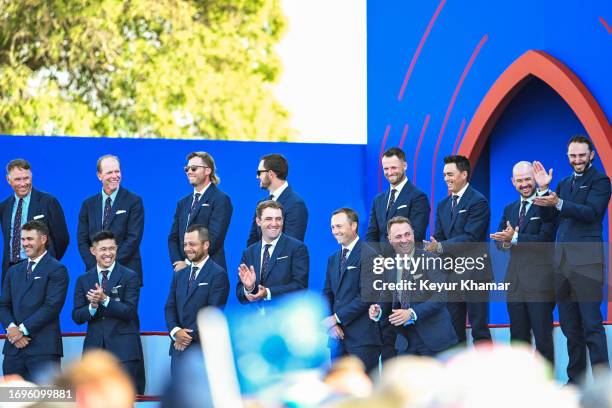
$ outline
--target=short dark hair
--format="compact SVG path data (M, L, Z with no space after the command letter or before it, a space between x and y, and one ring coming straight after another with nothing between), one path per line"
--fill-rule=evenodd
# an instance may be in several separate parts
M391 226L395 224L400 224L405 223L409 225L413 229L412 224L409 218L402 216L395 216L388 220L387 225L387 235L389 234Z
M204 225L200 224L193 224L186 229L186 233L196 232L197 230L198 234L198 238L201 240L199 241L205 242L210 240L209 236L209 232L207 228Z
M590 152L594 151L594 147L593 144L590 139L583 135L575 135L569 140L568 145L567 143L568 149L571 143L580 143L587 144Z
M93 235L92 239L92 243L91 245L93 246L99 242L105 240L112 239L116 244L116 239L114 234L110 231L106 230L102 230Z
M49 235L49 230L47 226L47 225L42 222L34 220L33 220L26 222L21 228L21 230L30 231L36 230L40 235L50 236Z
M264 169L273 171L280 180L286 180L288 176L289 170L288 161L283 155L279 154L269 154L262 157L263 165Z
M118 157L114 155L110 154L108 154L101 156L97 161L96 168L97 166L97 172L100 173L101 173L101 164L104 159L112 159L116 160L120 168L120 161Z
M358 213L352 209L347 207L343 207L336 210L332 213L332 216L342 213L344 213L347 217L350 223L354 222L358 224L359 224Z
M406 162L406 157L404 151L398 147L391 147L383 153L383 157L387 157L388 158L395 156L397 156L402 162Z
M264 210L268 208L280 209L282 213L283 209L283 206L279 203L277 201L271 200L266 200L259 203L256 208L256 214L257 218L261 218L261 216Z
M465 156L459 155L451 155L444 158L444 164L448 164L455 163L457 168L460 172L467 171L467 178L469 179L471 175L471 166L469 160Z
M29 162L24 159L19 158L11 160L6 166L6 170L8 176L9 172L15 168L16 168L24 170L31 170L31 166Z
M216 185L220 183L220 178L216 175L216 171L215 162L213 158L209 153L202 151L197 151L191 153L187 155L186 160L190 161L189 160L195 157L199 157L207 167L211 168L210 178L210 182Z

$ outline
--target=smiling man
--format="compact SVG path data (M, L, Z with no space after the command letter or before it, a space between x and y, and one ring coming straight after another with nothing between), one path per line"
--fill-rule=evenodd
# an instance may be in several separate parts
M111 155L104 155L97 160L97 176L102 185L102 191L86 199L81 206L77 231L78 247L82 259L87 269L95 268L96 262L91 250L93 236L101 230L107 230L112 232L118 245L117 260L120 264L136 272L142 285L143 279L140 246L144 230L144 207L140 197L121 186L121 171L118 157Z
M63 351L59 316L65 301L69 278L66 268L49 254L47 249L49 232L46 225L38 221L30 221L21 228L21 242L28 260L10 267L3 283L0 299L0 319L7 332L3 350L3 375L17 374L29 381L43 381L47 370L58 371Z
M537 205L551 208L557 218L558 226L554 259L556 270L555 282L561 328L568 341L568 351L569 357L567 372L570 384L578 382L586 369L587 346L592 367L599 366L609 369L609 364L606 333L602 323L603 319L600 308L603 299L604 271L605 264L602 221L606 213L611 194L610 178L593 166L595 154L592 142L584 136L578 135L569 140L567 154L573 173L559 182L554 193L549 189L552 178L552 169L547 173L541 162L534 162L535 179L538 185L538 197L533 201Z
M63 211L59 201L53 196L45 192L39 191L33 188L31 166L29 162L23 159L10 160L6 167L6 179L15 193L0 203L0 222L3 238L2 281L8 268L26 259L27 257L21 245L21 228L27 221L34 220L40 221L47 225L49 232L47 247L50 255L59 260L63 257L69 242L69 235Z
M244 304L259 302L270 301L288 293L308 289L309 261L308 248L301 242L283 233L283 213L282 206L277 201L267 200L258 204L256 211L256 222L261 231L262 239L249 246L243 253L241 263L238 269L239 279L236 289L236 294L239 301Z

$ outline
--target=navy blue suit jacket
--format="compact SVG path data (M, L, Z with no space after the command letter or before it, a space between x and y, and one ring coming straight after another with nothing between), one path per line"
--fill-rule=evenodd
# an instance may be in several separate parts
M542 207L532 204L526 214L524 224L519 230L517 244L510 247L510 260L508 264L505 281L510 283L509 291L519 291L523 293L542 292L553 294L553 249L556 226L553 211L548 207ZM505 208L498 227L499 232L507 228L507 220L515 229L518 224L521 201L520 199L508 204Z
M69 280L66 267L47 253L40 261L33 271L31 279L27 281L26 274L28 262L23 262L9 268L6 278L3 283L0 298L0 317L3 327L7 328L11 322L18 326L23 323L28 332L31 339L29 345L22 349L18 349L8 341L4 342L3 355L16 355L21 354L29 356L38 355L63 355L60 322L59 316L65 301Z
M108 229L114 234L118 246L117 257L117 262L136 272L142 285L142 261L139 247L143 236L144 228L144 208L141 198L124 188L120 187L112 207ZM92 237L102 229L102 216L103 212L102 201L102 194L98 193L84 201L80 210L77 234L78 238L78 248L87 270L94 268L96 264L95 258L90 251Z
M427 196L415 186L408 181L404 186L390 210L389 217L387 217L387 204L389 200L390 189L378 194L374 199L370 215L366 238L367 242L388 242L386 228L388 219L397 216L403 216L409 218L413 227L415 238L415 242L420 243L426 238L426 232L429 220L430 208Z
M458 204L456 210L456 215L453 219L451 212L452 195L448 196L439 202L436 212L436 224L434 238L442 244L443 256L460 257L482 257L488 253L488 238L490 222L490 210L488 200L469 184ZM479 271L475 269L467 272L465 277L480 280L492 280L492 274L490 259L487 254L484 270ZM475 243L482 243L481 246Z
M373 259L377 256L376 252L366 243L359 239L356 243L347 260L344 269L340 272L341 249L329 257L323 294L331 312L337 315L345 336L343 342L349 347L367 346L372 345L377 346L381 344L380 334L375 322L370 319L368 313L370 303L362 298L362 285L366 280L362 281L361 277L362 273L369 273L366 268L371 268ZM362 264L365 269L362 271Z
M140 287L137 273L116 263L109 279L107 295L111 298L107 307L99 305L96 313L92 316L89 311L89 302L85 296L90 289L95 289L95 284L99 282L96 266L80 276L76 282L72 315L74 322L79 325L87 322L87 333L83 346L83 351L94 348L103 348L114 354L121 362L140 360L138 305Z
M225 193L218 189L216 185L210 184L203 196L200 197L195 216L189 220L189 225L198 224L202 224L208 229L210 240L209 255L218 265L227 271L224 246L224 242L231 218L233 210L232 204L230 198ZM184 239L184 235L187 228L187 221L189 213L191 209L193 198L193 192L187 196L181 199L177 204L173 222L170 233L168 237L168 245L171 263L185 260L185 256L183 248Z
M446 281L444 272L434 268L422 268L414 271L411 277L416 283L415 290L410 291L409 298L410 302L409 307L413 309L418 318L412 326L392 326L397 334L395 346L398 351L403 352L409 347L407 330L416 330L423 343L432 351L439 352L447 349L458 343L458 339L451 321L450 315L446 307L446 290L437 291L421 290L419 280L427 280L434 283L442 283ZM393 309L402 309L395 291L393 302L383 303L381 319L387 319ZM387 273L387 282L395 282L397 271L393 269ZM417 248L413 257L431 257L432 255Z
M309 263L309 257L306 245L294 238L282 233L273 251L270 255L270 262L268 266L268 271L262 280L260 275L261 265L261 240L250 246L243 252L241 263L247 264L247 267L253 266L256 273L256 283L261 284L270 290L272 300L276 300L280 296L292 292L307 289L308 285ZM244 304L250 303L246 298L244 291L244 286L240 280L237 281L236 294L239 301Z
M283 233L300 241L304 242L308 219L308 211L304 201L289 185L276 200L283 206ZM251 228L247 242L247 247L262 239L261 231L260 227L256 225L256 214L253 219ZM267 200L267 198L258 202L258 204L263 201Z
M168 297L165 306L165 319L168 332L177 327L194 330L191 335L193 339L189 347L200 342L197 324L197 315L199 310L208 306L223 308L227 301L229 293L229 281L226 271L209 258L204 265L190 289L188 285L191 269L191 265L174 273ZM175 355L181 353L175 349L172 342L170 348L170 355Z
M602 221L606 211L611 194L610 179L592 165L581 177L577 177L574 187L572 188L572 177L565 178L557 185L556 194L564 201L560 212L555 209L558 221L557 243L582 243L586 242L599 243L603 242ZM594 245L580 244L576 245L565 244L557 246L558 249L555 254L555 263L558 267L564 253L566 262L572 265L600 264L604 262L603 245Z
M59 260L62 258L66 251L69 241L69 235L65 219L63 210L58 200L53 196L47 193L32 189L28 211L27 222L35 219L46 224L49 229L50 234L48 244L48 250L50 255ZM10 242L11 220L12 211L16 196L12 195L0 204L0 222L3 235L3 245L2 276L4 276L9 267L11 243Z

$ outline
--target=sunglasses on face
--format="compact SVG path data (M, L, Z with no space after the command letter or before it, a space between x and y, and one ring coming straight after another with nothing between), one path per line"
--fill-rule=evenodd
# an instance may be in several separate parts
M197 171L198 168L206 168L209 166L199 165L188 165L184 167L184 170L186 173L190 171L190 170L193 172Z
M260 177L262 173L265 173L269 171L270 170L265 170L265 169L263 170L257 170L256 174L258 178L259 177Z

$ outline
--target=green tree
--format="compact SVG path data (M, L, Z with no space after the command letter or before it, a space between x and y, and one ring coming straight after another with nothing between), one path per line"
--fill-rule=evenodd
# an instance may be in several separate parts
M280 62L274 51L286 23L278 0L30 0L0 0L0 133L70 135L266 140L287 140L295 133L288 125L288 113L275 99L272 88L280 73Z

